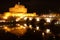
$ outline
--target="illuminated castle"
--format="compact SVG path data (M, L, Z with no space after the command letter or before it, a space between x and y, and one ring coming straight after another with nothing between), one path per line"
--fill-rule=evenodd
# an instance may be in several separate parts
M9 12L5 12L3 18L3 19L7 19L9 16L18 17L27 17L25 16L29 17L32 17L37 16L36 13L27 13L27 8L24 7L26 6L17 4L13 7L9 8Z
M24 17L37 17L38 15L37 16L35 12L34 13L27 13L27 8L26 9L24 5L16 4L14 7L9 8L9 12L4 12L4 14L2 15L0 14L0 18L3 18L3 19L8 19L8 17L12 16L12 17L16 17L16 18L24 18ZM50 15L44 15L44 14L40 16L39 16L41 18L41 16L43 17L49 17ZM53 17L55 15L59 16L59 14L52 14ZM44 15L44 16L43 15Z

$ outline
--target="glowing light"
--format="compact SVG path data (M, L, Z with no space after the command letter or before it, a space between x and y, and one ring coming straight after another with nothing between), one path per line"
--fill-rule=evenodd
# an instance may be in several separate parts
M24 24L25 27L27 27L27 24Z
M44 25L47 25L47 23L44 23Z
M18 18L17 17L16 22L20 20L20 18Z
M54 17L50 15L49 17Z
M39 19L37 16L36 21L40 21L40 17Z
M50 29L46 29L46 33L50 33Z
M20 24L15 24L18 26L20 26Z
M20 18L24 18L24 16L20 16Z
M34 31L35 33L35 30Z
M57 21L55 24L59 24Z
M29 18L30 22L33 18L31 17Z
M32 25L29 25L29 28L32 29Z
M39 30L39 27L37 25L36 30Z
M46 18L46 22L49 22L50 24L51 20L50 18Z
M60 24L60 21L58 21L54 24Z
M27 20L27 17L25 17L24 20Z
M26 29L26 27L22 27L25 29Z
M42 36L44 36L45 35L43 31Z

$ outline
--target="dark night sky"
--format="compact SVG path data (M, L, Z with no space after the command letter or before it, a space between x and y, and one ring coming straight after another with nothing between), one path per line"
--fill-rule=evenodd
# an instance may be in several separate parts
M60 6L60 1L53 1L49 0L51 1L43 0L9 0L11 1L5 0L0 0L0 12L4 12L8 11L8 8L14 6L17 2L18 4L18 1L22 2L20 3L26 6L27 9L28 7L28 12L35 12L39 13L44 12L49 12L47 11L51 10L55 12L59 12L60 8L59 10Z

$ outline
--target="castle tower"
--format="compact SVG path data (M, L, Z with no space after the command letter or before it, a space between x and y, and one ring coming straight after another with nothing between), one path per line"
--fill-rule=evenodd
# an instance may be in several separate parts
M27 13L27 7L26 9L24 5L20 5L19 1L18 4L17 3L14 7L10 8L9 7L9 12L13 12L20 13Z

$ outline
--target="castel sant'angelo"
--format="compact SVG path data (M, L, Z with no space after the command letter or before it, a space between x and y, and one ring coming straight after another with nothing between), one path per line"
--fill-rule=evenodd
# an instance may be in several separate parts
M3 17L3 19L7 19L9 16L18 17L27 17L32 16L30 17L37 16L35 12L33 13L27 13L27 7L26 9L24 5L17 4L13 7L9 8L9 12L4 12Z

